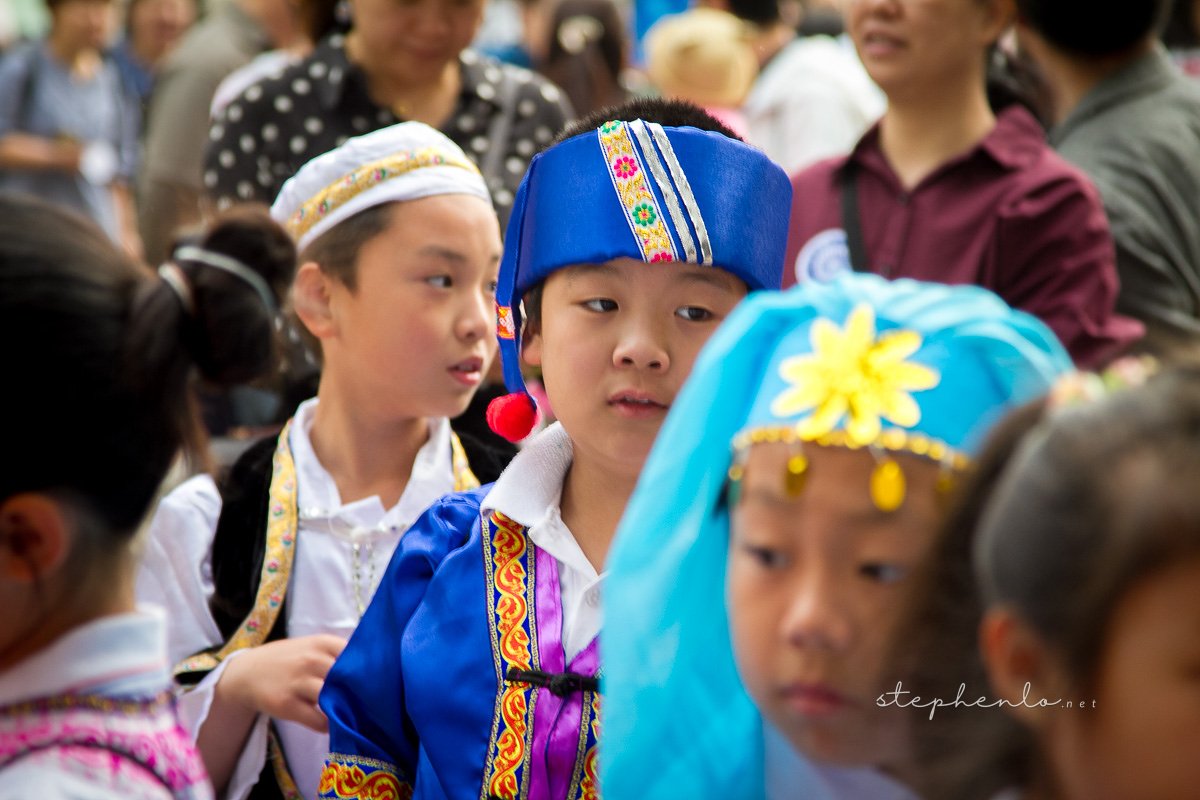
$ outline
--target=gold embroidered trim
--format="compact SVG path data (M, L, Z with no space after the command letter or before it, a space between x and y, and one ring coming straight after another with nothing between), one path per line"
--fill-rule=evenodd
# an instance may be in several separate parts
M467 455L457 434L451 432L452 466L454 477L454 492L460 492L478 488L481 484L471 469Z
M781 426L757 429L739 434L733 441L733 449L740 452L754 444L808 442L827 447L845 447L851 449L859 449L863 447L875 447L894 452L905 452L945 464L957 470L965 469L971 461L967 455L952 448L944 442L921 434L893 428L884 430L876 439L864 445L858 444L844 430L836 430L818 435L808 435L799 433L794 426L785 427Z
M464 169L476 175L480 174L478 168L470 161L434 147L430 147L411 151L402 151L362 166L325 187L301 206L286 224L289 232L297 241L332 212L364 192L421 168L444 166Z

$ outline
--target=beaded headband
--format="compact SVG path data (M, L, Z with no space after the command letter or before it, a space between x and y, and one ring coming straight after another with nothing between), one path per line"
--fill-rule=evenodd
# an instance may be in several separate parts
M419 150L399 152L384 158L362 166L330 183L300 207L286 223L286 228L295 240L300 241L322 220L355 198L388 182L407 175L415 170L432 167L453 167L479 175L479 169L467 159L434 147L428 147Z
M788 495L797 496L803 489L808 466L804 444L868 450L877 462L868 484L872 501L882 512L896 511L907 496L904 472L892 454L903 452L930 460L940 465L939 489L949 488L953 474L965 468L977 439L978 424L993 421L998 410L1011 404L1011 398L998 385L994 374L1019 361L1003 347L1019 340L997 323L1009 319L1029 323L990 295L976 296L963 287L942 298L934 291L907 298L907 304L881 303L866 295L811 319L784 338L776 350L746 426L732 441L733 463L728 473L734 501L749 448L755 444L783 441L793 448L784 478ZM949 312L950 299L977 310L975 318Z

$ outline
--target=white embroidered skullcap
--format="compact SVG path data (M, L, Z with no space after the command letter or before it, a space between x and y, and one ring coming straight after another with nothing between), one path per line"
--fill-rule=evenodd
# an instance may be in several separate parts
M489 193L479 170L455 143L438 131L421 122L404 122L347 140L344 144L309 161L284 184L271 209L271 216L288 230L300 251L341 221L375 205L449 194L471 195L492 203Z

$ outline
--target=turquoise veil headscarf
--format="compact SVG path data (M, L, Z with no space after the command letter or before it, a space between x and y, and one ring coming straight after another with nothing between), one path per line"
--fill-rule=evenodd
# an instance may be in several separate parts
M606 797L669 800L684 798L756 799L764 797L763 721L742 685L735 666L725 601L729 515L719 502L731 462L731 442L746 430L789 427L816 441L822 427L878 441L934 441L961 455L973 453L990 424L1005 412L1047 391L1056 376L1071 369L1069 356L1047 327L982 288L945 286L852 273L826 284L806 283L786 292L754 294L739 306L704 349L662 428L619 528L608 563L601 651L604 668L604 711L601 750L602 788ZM815 360L839 365L868 354L870 358L905 362L896 374L911 378L907 389L918 413L902 399L850 404L839 416L836 385L827 394L795 384L798 375L819 382L827 373L802 366ZM800 402L775 402L800 388ZM795 797L805 797L805 786L796 786Z

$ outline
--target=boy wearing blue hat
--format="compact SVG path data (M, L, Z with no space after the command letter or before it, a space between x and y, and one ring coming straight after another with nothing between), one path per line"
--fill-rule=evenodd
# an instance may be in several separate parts
M656 101L609 111L617 119L587 121L533 161L519 191L507 235L497 296L498 336L510 391L491 411L492 426L515 440L530 432L535 409L521 379L519 355L539 367L558 422L527 444L493 486L444 498L405 536L359 629L330 673L320 700L330 723L331 751L321 783L323 797L367 797L382 789L419 798L559 799L597 796L596 742L600 732L599 591L607 549L646 455L700 348L747 291L779 287L790 194L786 175L763 155L727 134L695 107ZM528 321L522 331L521 299Z
M910 590L909 575L932 544L942 514L939 499L1000 415L1042 394L1072 361L1047 326L978 287L950 287L857 273L744 303L709 344L652 452L614 544L607 590L605 789L615 796L670 800L687 797L879 800L914 796L892 779L908 766L907 715L878 701L897 683L888 653ZM722 411L699 429L693 422L718 406Z
M220 487L208 474L191 479L168 494L155 513L138 587L139 599L164 606L169 614L170 653L178 682L190 687L180 698L181 718L197 742L221 798L315 797L328 741L316 698L325 674L370 602L379 575L404 532L426 508L446 493L478 486L482 449L452 432L449 420L465 409L495 353L491 320L501 243L498 222L482 175L451 140L420 122L406 122L357 137L307 163L285 184L271 211L296 242L300 263L292 293L298 317L320 344L324 363L317 396L302 403L281 433L254 444L239 458Z

